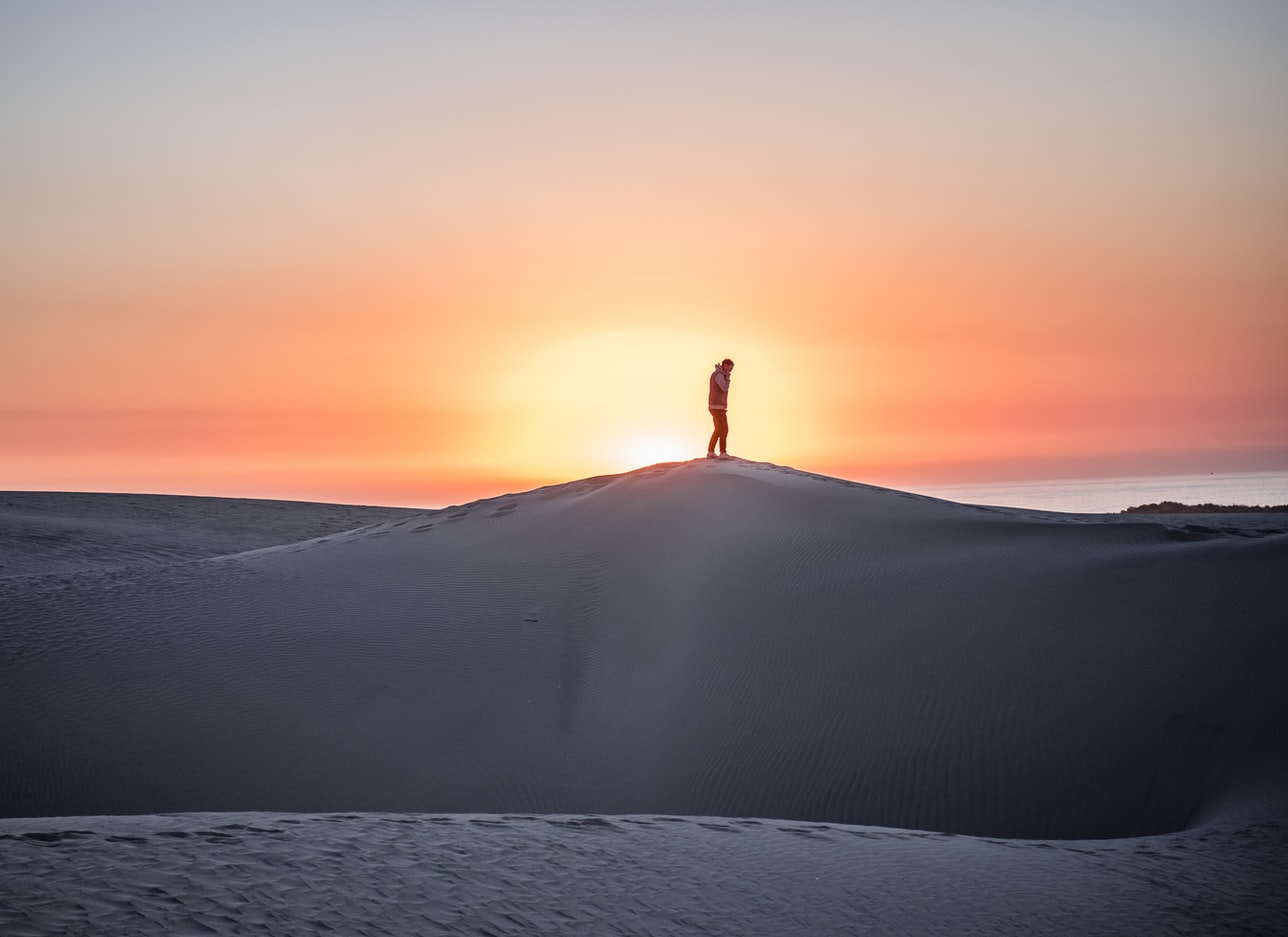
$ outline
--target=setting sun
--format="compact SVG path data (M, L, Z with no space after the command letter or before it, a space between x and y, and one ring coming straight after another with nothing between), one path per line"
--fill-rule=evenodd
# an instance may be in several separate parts
M677 435L642 434L622 438L613 448L613 453L620 458L620 469L627 470L658 463L680 461L693 458L699 447L695 446L693 438L686 439Z
M505 364L493 385L485 389L481 406L505 415L502 421L482 427L485 434L497 433L512 441L514 464L552 478L621 471L663 461L674 461L703 456L712 425L706 409L707 383L714 362L728 356L749 362L735 377L731 401L731 450L791 453L805 419L793 421L789 414L800 409L801 368L790 354L759 337L754 327L740 328L736 337L685 324L684 306L678 302L669 307L655 307L648 326L593 329L573 334L560 334L504 354ZM694 318L736 318L737 309L707 309Z

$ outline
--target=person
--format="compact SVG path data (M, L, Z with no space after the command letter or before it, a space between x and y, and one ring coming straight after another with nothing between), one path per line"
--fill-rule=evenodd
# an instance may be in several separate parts
M715 366L709 380L708 408L713 420L714 428L708 444L707 458L716 458L716 445L719 444L719 457L728 458L727 448L728 426L727 412L728 408L728 395L734 362L730 358L726 358Z

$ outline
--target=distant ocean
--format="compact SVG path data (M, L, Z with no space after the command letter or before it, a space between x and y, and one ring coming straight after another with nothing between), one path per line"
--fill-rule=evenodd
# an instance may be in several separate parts
M910 490L936 497L965 503L1026 508L1075 513L1117 513L1129 507L1166 501L1194 504L1288 505L1288 471L1271 472L1111 478L914 487Z

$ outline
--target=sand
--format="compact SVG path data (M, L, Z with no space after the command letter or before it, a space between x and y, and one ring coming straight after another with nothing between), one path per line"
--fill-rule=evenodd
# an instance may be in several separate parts
M1288 906L1275 885L1287 873L1288 683L1288 518L1265 515L1176 516L1068 515L946 502L758 463L694 460L427 512L205 499L138 499L132 512L119 496L0 494L0 707L0 847L9 877L0 912L4 932L311 933L322 927L374 933L1280 933L1288 929Z

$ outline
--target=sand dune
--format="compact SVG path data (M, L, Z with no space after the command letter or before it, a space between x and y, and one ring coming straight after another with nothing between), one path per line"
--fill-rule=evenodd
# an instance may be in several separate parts
M513 812L752 816L1004 836L1079 838L1139 835L1180 829L1284 749L1286 536L1192 538L1164 525L963 506L757 464L692 462L587 481L372 524L350 532L206 560L8 579L3 599L14 619L3 634L4 767L0 767L0 814L12 816L243 810Z
M0 491L0 577L62 573L205 558L337 533L373 522L408 515L405 509L297 502L150 495Z
M178 817L111 817L0 821L8 900L0 899L0 930L7 934L201 934L288 937L322 934L437 935L737 935L741 937L814 937L871 933L931 937L1193 934L1209 937L1283 934L1288 920L1282 873L1288 833L1281 824L1234 824L1144 839L1061 841L999 840L858 827L747 819L657 817L405 815L201 814Z
M14 933L311 933L319 926L396 933L849 933L857 924L904 933L1139 933L1162 921L1179 933L1283 933L1288 737L1288 521L1282 518L1081 516L955 504L758 463L695 460L427 512L183 499L17 494L0 497L0 818L0 849L10 893L0 924Z

